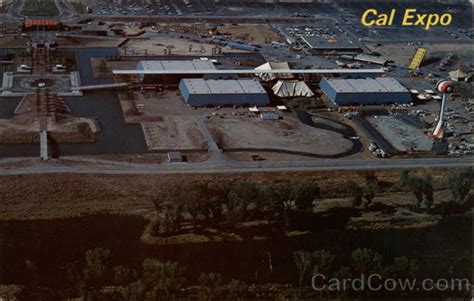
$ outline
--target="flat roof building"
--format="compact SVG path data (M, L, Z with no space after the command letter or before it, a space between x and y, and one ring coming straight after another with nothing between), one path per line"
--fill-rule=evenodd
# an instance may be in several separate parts
M179 70L216 70L214 64L209 60L193 59L195 60L154 60L140 61L137 66L137 70L154 71ZM143 83L148 84L175 83L176 85L183 77L183 75L177 74L157 75L159 74L138 74L138 80ZM190 75L186 75L186 77L190 77Z
M404 87L394 78L386 78L380 77L378 78L350 79L330 78L325 78L321 80L320 87L323 93L328 96L331 101L337 105L369 104L410 103L412 99L410 92Z
M265 90L258 80L254 79L236 79L227 80L205 79L182 79L179 84L179 88L186 104L193 106L220 105L265 105L269 103L269 98Z

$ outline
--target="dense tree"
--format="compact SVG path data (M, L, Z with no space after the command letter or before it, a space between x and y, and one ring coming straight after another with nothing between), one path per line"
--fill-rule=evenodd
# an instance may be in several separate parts
M374 173L370 173L365 176L365 182L363 186L360 186L356 183L352 181L347 181L345 184L346 189L349 193L351 197L352 207L358 207L364 204L364 207L367 208L369 207L375 197L378 187L378 183Z
M456 173L452 173L447 176L445 180L453 196L454 201L461 203L465 202L470 192L472 185L472 181L474 174L473 169L474 168L470 167L465 169L461 172Z
M96 248L86 252L85 257L85 261L86 263L84 271L84 275L87 281L91 283L101 284L109 273L110 271L110 257L111 253L110 250L103 248Z
M124 301L142 301L146 299L146 289L145 284L140 280L138 280L131 283L126 287L125 288L122 293L122 297Z
M353 271L360 275L362 274L367 275L376 273L380 273L382 270L382 258L380 254L370 249L364 248L363 249L359 248L352 252L351 260Z
M418 270L418 266L415 260L410 259L404 256L402 257L398 257L394 258L393 264L389 265L390 266L385 267L385 273L386 277L390 277L396 279L406 279L415 277Z
M200 181L191 186L197 193L198 200L201 204L202 211L204 216L206 220L220 221L222 217L223 207L227 199L228 192L232 184L227 181L220 181L219 180L210 182L204 181Z
M249 286L245 283L241 281L232 279L226 286L226 289L225 300L243 300L245 299L247 294L248 294Z
M434 194L433 181L433 177L429 174L428 174L423 177L423 187L424 201L425 205L427 208L431 208L434 202L434 197L433 192Z
M113 268L114 281L116 285L120 285L122 286L127 285L132 281L133 277L133 273L129 268L125 266L120 265Z
M320 250L313 252L312 257L313 255L313 261L314 265L313 270L313 274L316 273L320 273L326 275L328 275L332 273L334 268L334 262L335 258L333 254L325 250Z
M259 191L257 186L254 182L243 180L235 183L231 186L227 196L226 207L226 216L228 220L233 221L245 221L251 217L253 211L259 206L260 200L259 201L260 196Z
M409 171L405 169L400 172L400 183L402 187L406 187L408 183L409 175Z
M303 284L308 277L317 274L322 274L327 275L331 274L334 268L334 255L327 251L323 250L319 250L312 252L308 252L303 250L299 250L293 253L296 267L298 271L299 277L299 289L301 290Z
M369 207L375 197L376 193L378 189L378 181L374 173L370 173L365 176L365 185L363 191L363 195L365 200L364 207L367 208Z
M312 269L313 265L313 256L311 252L308 252L303 250L299 250L293 253L295 264L297 268L299 277L298 286L299 284L299 288L301 291L301 289L309 271Z
M268 219L279 221L288 224L288 219L287 212L295 206L289 200L290 193L291 191L287 183L273 183L271 184L263 185L260 190L261 196L265 203L265 207L264 210Z
M175 295L185 282L183 275L184 270L176 262L166 261L165 262L149 258L144 260L142 267L143 269L141 280L145 287L147 298L151 300L168 300Z
M363 198L363 193L362 189L359 185L352 181L347 181L345 185L347 191L350 193L351 197L352 206L354 207L358 207L362 204Z
M95 248L97 249L88 250L85 254L84 260L82 263L78 262L68 267L68 271L72 273L76 287L82 299L89 301L99 300L103 299L101 292L101 288L107 283L110 272L110 250L102 248Z
M294 202L297 209L303 212L307 212L313 209L313 200L319 196L320 190L318 186L314 182L308 181L294 181L289 183L290 185L290 192L289 199Z
M419 210L424 201L425 207L429 208L433 205L434 201L434 197L433 192L434 192L433 183L433 179L431 175L426 175L422 177L415 176L411 176L408 172L404 172L403 177L401 176L400 182L403 186L407 188L413 193L415 197L413 206L415 210Z
M222 276L217 273L208 273L210 274L201 273L198 280L199 286L200 284L199 291L199 300L205 301L209 301L214 299L221 295L223 290L223 285Z
M160 225L162 229L163 232L174 232L179 231L181 227L181 223L183 222L183 206L181 202L175 202L177 203L172 202L174 203L167 203L165 207L164 213L164 217Z

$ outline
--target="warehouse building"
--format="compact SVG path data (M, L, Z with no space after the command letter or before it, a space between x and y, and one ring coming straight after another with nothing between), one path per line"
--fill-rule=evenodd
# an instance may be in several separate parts
M399 104L410 103L412 100L410 92L404 87L394 78L374 78L354 79L326 78L321 80L320 87L323 93L334 103L340 106L358 104L382 104L397 103Z
M265 105L269 103L269 98L265 90L257 79L233 79L229 80L203 79L182 79L179 85L179 88L186 104L193 106L220 105Z
M147 71L151 74L139 74L137 79L141 82L145 84L178 84L183 77L183 75L179 74L153 74L153 71L180 70L216 70L214 64L209 60L193 59L195 60L162 60L144 61L140 61L137 66L137 70L142 70ZM197 77L201 77L203 75L196 75ZM190 75L186 75L186 77L191 77Z

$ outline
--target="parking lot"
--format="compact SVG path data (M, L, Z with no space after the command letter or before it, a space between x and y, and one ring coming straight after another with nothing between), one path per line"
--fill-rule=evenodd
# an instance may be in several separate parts
M241 2L224 0L217 2L205 0L180 0L176 1L168 0L151 0L144 4L139 0L132 0L124 1L125 4L116 4L112 1L86 1L87 5L93 8L94 14L101 15L170 15L168 16L194 15L198 16L215 15L229 16L242 15L249 16L253 15L294 16L299 16L328 15L336 11L332 4L312 3L286 3L270 4L250 2L246 3Z

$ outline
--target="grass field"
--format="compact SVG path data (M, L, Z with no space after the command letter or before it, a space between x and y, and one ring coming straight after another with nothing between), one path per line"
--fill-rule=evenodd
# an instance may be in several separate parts
M55 0L26 0L21 12L22 15L29 17L53 17L59 15L59 11L54 1Z
M2 208L0 215L0 220L50 218L62 218L102 213L120 214L153 213L154 209L150 196L152 190L163 185L168 185L176 179L176 175L138 175L131 177L127 175L95 175L91 174L77 175L54 174L44 175L0 176L0 204ZM291 179L307 180L316 182L321 189L322 198L327 199L341 198L344 202L343 206L349 204L347 193L344 189L344 182L351 180L362 185L365 172L352 172L336 171L334 172L268 173L242 174L203 175L187 175L180 178L190 181L205 180L209 181L222 180L251 180L259 182L285 182ZM377 179L387 187L378 193L374 201L378 202L404 204L411 204L413 197L411 192L406 191L400 192L396 185L399 180L400 172L394 170L376 171ZM415 175L431 174L438 185L435 202L449 200L450 195L441 184L445 175L455 170L437 169L428 169L424 170L411 171ZM446 194L446 198L439 195ZM323 201L320 206L325 206Z

